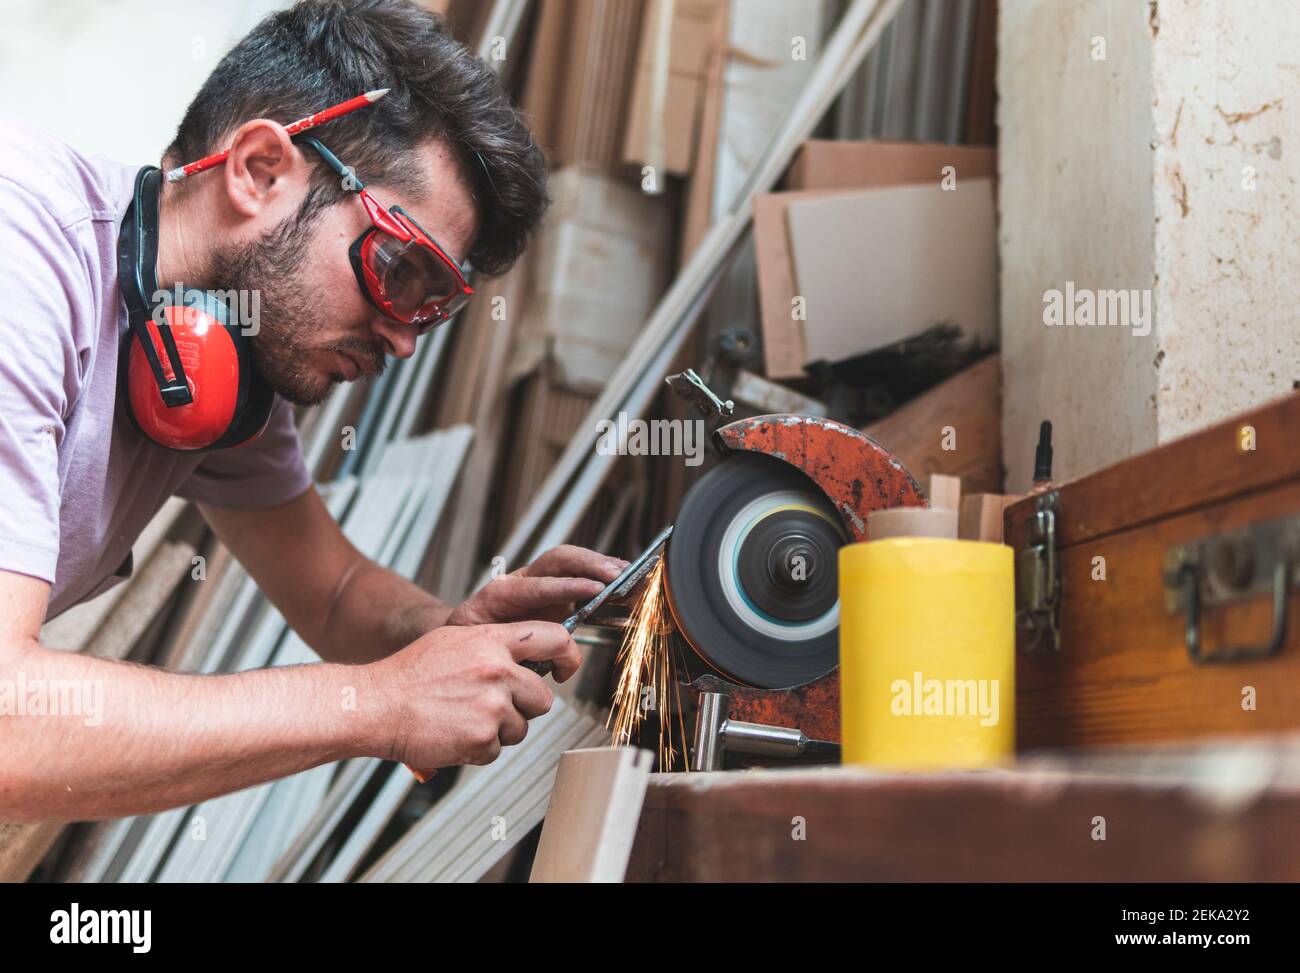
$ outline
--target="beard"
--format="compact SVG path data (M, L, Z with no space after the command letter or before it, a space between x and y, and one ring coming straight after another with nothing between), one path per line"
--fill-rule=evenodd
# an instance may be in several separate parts
M311 366L322 352L346 353L362 364L369 362L376 378L386 367L385 355L373 343L356 336L328 342L313 341L312 326L321 309L318 301L311 300L312 288L304 280L304 267L312 248L313 230L324 208L306 206L255 241L219 248L212 254L210 276L213 286L242 294L258 294L255 333L251 340L254 362L261 375L281 397L294 404L308 406L321 404L335 385L345 380L338 371L325 376Z

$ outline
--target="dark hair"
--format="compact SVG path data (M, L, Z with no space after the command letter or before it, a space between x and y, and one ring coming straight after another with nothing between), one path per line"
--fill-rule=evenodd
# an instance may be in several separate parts
M518 259L547 205L544 156L492 70L453 38L441 17L404 0L306 0L264 19L220 61L191 103L166 154L167 166L188 162L225 147L219 143L243 123L259 116L286 123L370 89L389 87L390 93L374 105L328 123L314 133L366 182L382 183L417 194L426 184L412 165L414 147L434 137L450 146L478 206L480 229L468 258L475 268L495 276L507 270ZM340 201L342 191L336 176L321 164L303 208L305 216Z

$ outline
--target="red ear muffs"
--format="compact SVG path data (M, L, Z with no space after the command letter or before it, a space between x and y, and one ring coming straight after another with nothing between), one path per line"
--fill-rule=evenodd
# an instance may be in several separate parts
M126 373L119 382L126 388L129 413L137 428L152 441L174 450L190 451L231 447L261 434L269 417L271 398L269 386L257 377L249 340L238 327L228 324L226 306L211 295L197 291L186 292L183 306L165 302L145 324L149 340L168 380L175 380L156 319L166 323L183 366L186 385L193 401L170 407L164 400L142 342L135 334L128 335L123 361ZM254 401L261 395L266 401Z
M160 170L146 166L137 176L134 202L126 213L119 238L119 285L128 310L129 326L120 350L118 393L134 426L151 441L170 449L187 452L229 448L258 436L266 426L274 400L273 391L257 369L253 359L251 341L238 322L230 322L226 305L213 293L188 289L179 294L159 291L156 280Z

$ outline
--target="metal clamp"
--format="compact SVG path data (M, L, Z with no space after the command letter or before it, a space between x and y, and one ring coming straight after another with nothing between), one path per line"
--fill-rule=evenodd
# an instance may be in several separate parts
M1289 593L1293 584L1300 587L1300 574L1297 570L1297 549L1300 545L1300 515L1252 525L1241 529L1172 546L1166 552L1164 571L1166 606L1171 613L1185 615L1185 642L1189 658L1196 664L1230 663L1266 659L1279 653L1285 645L1289 621ZM1270 591L1272 596L1272 623L1270 639L1265 644L1226 646L1207 653L1203 643L1200 621L1203 608L1251 599Z
M1050 491L1036 497L1034 514L1028 525L1027 547L1017 554L1015 570L1016 600L1016 627L1027 635L1022 646L1029 651L1047 642L1056 651L1060 650L1059 610L1061 593L1060 570L1055 534L1056 516L1059 511L1059 491Z

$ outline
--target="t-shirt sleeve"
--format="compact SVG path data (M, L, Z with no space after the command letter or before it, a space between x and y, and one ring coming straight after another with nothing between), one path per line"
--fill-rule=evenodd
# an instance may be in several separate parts
M310 487L312 480L305 464L291 406L277 395L265 430L259 438L232 448L208 453L191 475L176 492L183 498L215 507L246 509L259 509L273 507L297 498Z
M72 324L91 313L86 292L73 286L72 275L85 273L84 258L66 232L37 199L19 185L0 177L0 292L0 569L33 576L53 583L59 554L60 528L59 446L65 433L64 416L80 385L80 364Z

